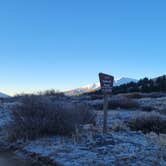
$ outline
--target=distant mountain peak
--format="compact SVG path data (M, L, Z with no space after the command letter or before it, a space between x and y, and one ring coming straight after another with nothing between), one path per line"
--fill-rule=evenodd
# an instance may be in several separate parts
M100 89L100 82L98 82L91 84L87 85L71 90L70 90L66 92L65 91L66 95L77 95L88 92L94 91ZM130 78L124 77L121 78L116 80L115 78L114 85L115 86L117 86L131 82L137 82L138 80Z

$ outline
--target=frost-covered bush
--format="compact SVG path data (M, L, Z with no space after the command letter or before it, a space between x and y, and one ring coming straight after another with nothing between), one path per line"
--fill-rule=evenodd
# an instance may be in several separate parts
M128 126L133 130L137 130L137 131L139 130L144 132L145 133L154 132L158 134L161 133L166 133L166 116L164 116L160 114L155 112L153 112L149 113L141 114L140 116L136 116L136 117L130 120L129 119Z
M95 123L95 114L93 111L89 111L84 105L74 105L69 103L63 102L60 103L51 101L48 97L44 96L27 95L22 98L22 102L14 107L12 113L12 122L9 128L10 137L13 139L22 138L28 139L35 138L40 136L44 136L53 134L62 135L70 135L74 132L77 125L91 123Z

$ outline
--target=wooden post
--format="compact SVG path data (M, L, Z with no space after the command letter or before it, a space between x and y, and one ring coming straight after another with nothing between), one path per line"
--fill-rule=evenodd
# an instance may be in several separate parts
M109 94L113 93L112 92L113 85L114 79L114 77L110 75L102 73L99 73L100 84L101 86L101 90L104 95L103 111L104 111L103 126L103 134L107 133L107 115L108 117L107 113L108 114L107 112L109 99Z
M103 132L104 134L107 133L107 123L108 116L108 112L107 108L108 110L108 105L109 95L108 94L104 94L104 100L103 109L104 113L103 126Z

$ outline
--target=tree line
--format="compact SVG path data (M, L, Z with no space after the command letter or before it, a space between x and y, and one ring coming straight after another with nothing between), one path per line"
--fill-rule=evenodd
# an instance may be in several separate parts
M139 92L147 93L154 92L166 92L166 75L164 75L155 79L150 79L146 78L142 79L135 83L136 82L132 82L118 86L115 86L113 89L113 93L115 94L122 93Z
M164 76L161 76L155 79L150 79L146 77L142 79L141 79L137 82L132 82L118 86L113 87L113 94L124 93L140 92L144 93L159 92L166 92L166 75L162 75ZM102 93L101 90L97 90L97 91L86 93L84 94L91 95L100 95Z

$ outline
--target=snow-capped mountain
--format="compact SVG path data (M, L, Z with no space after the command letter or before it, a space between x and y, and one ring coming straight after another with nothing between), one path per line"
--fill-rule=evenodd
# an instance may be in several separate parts
M11 96L8 95L0 92L0 98L7 98Z
M114 86L118 86L128 83L133 82L137 82L138 80L130 78L124 77L121 78L116 80L115 79Z
M88 92L94 91L100 89L100 83L98 82L96 83L95 83L84 86L71 90L65 92L66 95L76 95ZM130 78L123 77L114 81L114 86L117 86L131 82L137 82L138 80Z
M82 93L94 91L100 88L100 83L99 82L97 83L91 84L84 86L82 86L82 87L71 90L65 92L66 95L75 95L82 94Z

